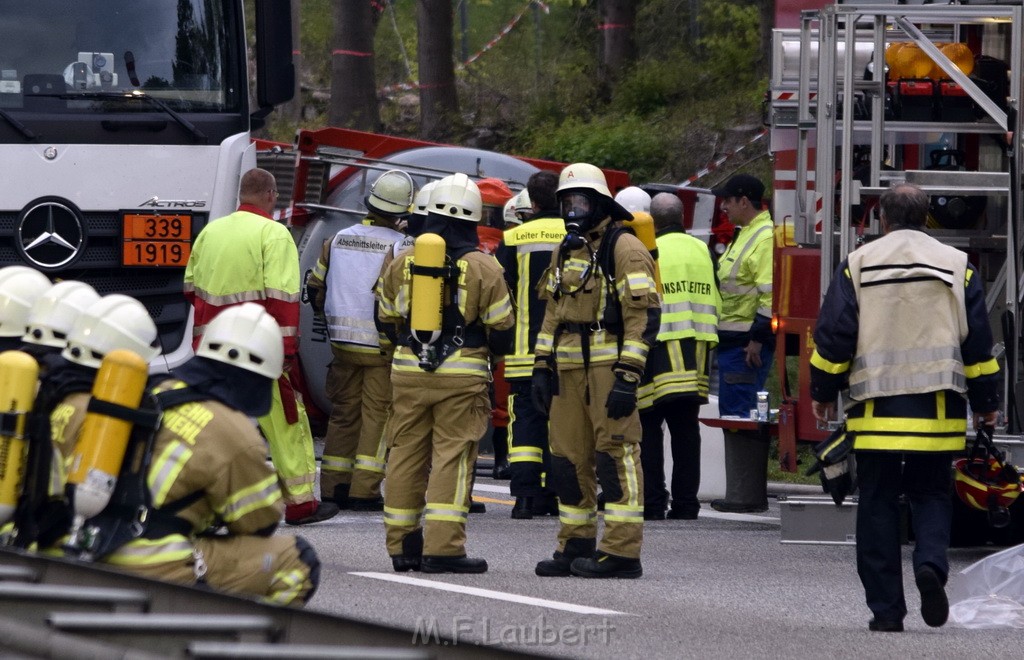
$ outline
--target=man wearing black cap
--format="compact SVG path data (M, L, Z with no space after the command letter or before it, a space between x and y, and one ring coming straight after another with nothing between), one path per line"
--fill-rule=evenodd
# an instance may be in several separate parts
M751 409L756 407L756 392L763 389L774 351L774 340L771 323L774 223L768 211L761 208L764 186L757 178L747 174L737 174L712 191L721 201L721 208L738 228L733 240L717 264L722 300L718 330L719 406L720 415L747 418ZM767 462L768 444L756 433L725 430L726 498L710 503L715 510L726 512L759 512L767 509Z

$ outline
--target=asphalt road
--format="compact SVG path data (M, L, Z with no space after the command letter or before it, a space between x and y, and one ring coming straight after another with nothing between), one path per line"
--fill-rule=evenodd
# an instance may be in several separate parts
M780 544L780 508L774 498L768 513L755 515L718 514L705 506L698 520L647 522L643 553L644 576L638 580L594 580L536 577L533 565L554 551L557 519L511 520L507 483L480 477L474 496L487 504L487 513L470 515L468 554L488 559L490 570L482 575L394 574L385 549L382 514L345 512L325 523L283 531L302 534L318 549L323 565L321 587L308 607L322 612L408 629L410 645L423 635L453 638L461 645L479 645L483 655L493 647L555 657L586 658L823 658L953 658L1016 655L1021 641L1019 630L980 631L954 627L927 628L918 614L919 599L909 570L911 546L904 548L905 586L909 612L902 635L868 632L869 613L856 572L853 546ZM988 554L992 549L951 549L952 574Z

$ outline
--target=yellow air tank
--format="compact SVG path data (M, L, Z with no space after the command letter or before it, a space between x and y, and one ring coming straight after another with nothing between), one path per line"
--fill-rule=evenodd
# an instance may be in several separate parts
M410 327L414 337L422 344L430 345L440 337L442 328L442 316L444 303L443 296L444 279L441 275L418 274L414 272L412 277ZM416 238L414 246L414 265L419 268L434 268L439 269L444 266L446 244L441 236L431 233L425 233Z
M24 474L26 452L25 425L35 397L38 375L38 363L30 356L20 351L6 351L0 354L0 412L7 418L0 427L0 524L6 523L13 515L19 497Z
M87 412L80 437L71 456L68 483L74 487L73 501L76 523L100 513L106 506L113 491L122 465L132 427L132 422L96 412ZM139 355L129 350L116 349L103 358L92 389L92 398L137 410L144 394L148 373L147 364Z
M656 235L653 218L648 212L638 211L632 213L634 219L625 221L624 220L623 225L631 229L655 259L655 278L657 289L659 293L663 291L657 259L657 248Z

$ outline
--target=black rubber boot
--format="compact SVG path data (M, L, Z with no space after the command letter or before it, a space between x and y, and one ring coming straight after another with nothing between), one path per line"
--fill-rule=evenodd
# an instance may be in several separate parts
M559 516L558 505L558 501L556 496L552 494L546 494L533 498L531 510L534 516L545 516L549 515L554 516Z
M421 567L423 544L423 535L422 528L406 535L402 541L402 554L398 555L392 555L393 568L396 572L419 571Z
M511 512L511 519L533 519L533 497L517 497L515 504Z
M543 560L536 565L535 571L536 575L544 577L571 577L571 565L575 559L590 557L596 549L596 539L573 538L566 541L565 551L555 551L552 559Z
M349 508L349 498L350 484L339 484L334 487L332 499L335 504L342 510Z
M484 573L489 569L486 560L479 558L440 556L423 556L420 569L424 573L449 573L472 574Z
M599 551L592 557L583 557L573 560L571 567L572 575L587 578L617 578L634 579L642 576L642 567L639 559L619 557Z
M353 511L383 511L383 500L381 497L373 498L364 498L348 497L348 508Z

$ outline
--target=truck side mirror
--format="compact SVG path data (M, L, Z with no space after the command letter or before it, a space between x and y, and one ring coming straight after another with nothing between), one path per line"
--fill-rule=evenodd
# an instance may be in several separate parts
M295 75L292 56L291 0L255 0L256 55L257 73L257 110L252 113L254 118L262 118L269 114L276 106L293 99Z

